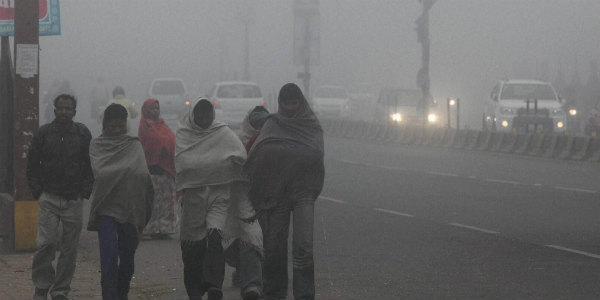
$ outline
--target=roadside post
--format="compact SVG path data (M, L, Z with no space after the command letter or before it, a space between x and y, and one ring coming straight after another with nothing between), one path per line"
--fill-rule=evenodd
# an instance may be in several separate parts
M0 59L2 87L2 104L12 107L12 111L6 112L13 118L11 123L7 123L9 139L12 144L6 166L9 173L6 177L6 182L10 182L8 193L13 196L14 200L12 246L14 250L30 250L35 249L35 241L37 233L37 223L38 205L29 190L26 177L27 158L29 146L33 134L39 126L39 35L60 35L59 0L20 0L18 1L0 1L0 34L2 38L2 58ZM8 36L14 35L14 71L11 67ZM5 75L7 69L11 71L11 76ZM14 97L9 96L14 90Z

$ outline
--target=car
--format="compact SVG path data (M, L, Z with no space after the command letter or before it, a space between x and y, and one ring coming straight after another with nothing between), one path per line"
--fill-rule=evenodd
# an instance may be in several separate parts
M160 104L161 116L166 122L178 120L186 113L189 108L190 102L188 93L184 81L180 78L155 78L151 83L148 92L148 97L153 98L158 100Z
M215 108L216 119L225 123L234 128L239 128L248 111L256 106L265 106L266 100L263 96L260 88L257 83L248 81L224 81L215 83L205 96L212 102Z
M482 124L484 128L488 128L498 131L510 131L515 130L520 132L538 129L546 133L555 132L564 132L567 128L567 110L564 105L564 101L559 97L552 85L548 82L533 80L502 79L495 84L489 97L485 102Z
M375 123L406 125L416 125L441 126L443 123L441 119L440 107L435 99L431 98L427 106L427 119L425 122L423 110L424 110L422 91L419 89L407 89L395 87L383 87L378 96L375 111Z
M340 117L342 118L349 117L351 112L351 102L346 89L342 86L325 85L327 86L321 86L315 89L312 99L312 104L314 112L319 116L326 117Z

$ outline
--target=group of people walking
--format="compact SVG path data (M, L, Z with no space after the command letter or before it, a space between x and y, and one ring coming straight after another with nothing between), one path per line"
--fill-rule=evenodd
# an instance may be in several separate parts
M103 114L101 135L93 139L85 125L71 121L76 111L77 100L69 94L59 95L54 101L55 120L41 127L34 135L29 151L27 175L33 196L39 203L37 250L33 258L32 277L36 289L34 299L67 299L75 267L77 247L82 226L82 200L91 200L88 230L97 231L100 251L102 298L107 299L127 299L131 279L134 273L134 256L141 236L164 239L179 231L185 289L190 299L221 299L226 262L235 267L242 299L286 299L288 284L287 244L291 215L293 220L293 293L295 299L315 299L313 244L314 203L323 188L324 174L323 157L324 153L323 134L320 124L297 84L289 83L280 88L278 113L269 114L264 107L254 107L245 117L239 137L225 124L216 120L213 104L208 99L198 98L190 106L174 134L160 117L160 102L155 99L147 99L142 107L138 138L127 134L128 109L117 102L107 106ZM60 253L56 269L52 265L58 245ZM62 227L62 237L59 242L59 227Z

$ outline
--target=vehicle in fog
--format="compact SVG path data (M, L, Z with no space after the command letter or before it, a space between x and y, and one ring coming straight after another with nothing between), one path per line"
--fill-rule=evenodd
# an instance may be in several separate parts
M435 99L430 99L427 108L427 120L424 120L424 109L422 91L418 89L407 89L392 87L384 87L380 92L377 100L375 112L375 122L405 125L422 125L439 126L444 123L439 119L442 115L440 111L441 107Z
M148 93L148 97L156 99L160 102L161 117L166 120L171 120L180 119L187 110L190 104L189 98L185 84L183 80L179 78L159 78L152 80Z
M213 103L215 110L216 120L222 121L235 128L240 127L242 121L249 110L256 106L264 106L266 101L261 92L260 88L256 83L245 81L225 81L215 83L206 96Z
M346 88L342 86L327 85L316 88L312 97L312 103L314 112L319 116L324 117L344 118L350 116L351 106L350 100Z
M567 112L562 101L550 83L536 80L514 80L504 79L497 82L493 88L489 99L486 100L483 117L483 127L501 131L510 131L514 129L520 131L536 130L537 129L547 132L565 132L567 123Z

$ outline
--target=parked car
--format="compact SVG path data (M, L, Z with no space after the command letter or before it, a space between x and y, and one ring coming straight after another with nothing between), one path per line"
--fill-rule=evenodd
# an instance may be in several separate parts
M312 99L313 110L318 116L329 117L349 117L351 110L351 101L345 88L341 86L335 86L331 85L329 86L320 86L314 91Z
M215 83L206 96L214 105L216 113L216 119L226 123L230 126L236 128L240 126L247 112L252 108L256 106L264 106L266 101L262 94L259 86L255 82L239 81L228 81L224 82L219 82Z
M189 97L184 81L179 78L156 78L151 83L148 92L148 97L159 100L161 112L161 117L166 121L179 120L187 111L190 104Z
M564 105L564 101L560 98L551 84L547 82L532 80L513 80L505 79L497 82L493 88L489 98L486 100L482 122L484 127L488 127L494 130L503 131L510 131L514 129L520 131L525 131L537 129L547 132L565 132L567 123L567 111Z
M408 125L422 125L441 126L444 121L440 118L444 115L440 111L441 108L436 100L432 98L427 105L427 119L425 122L424 106L423 102L422 91L418 89L407 89L392 87L384 87L380 92L378 97L375 112L375 122Z

